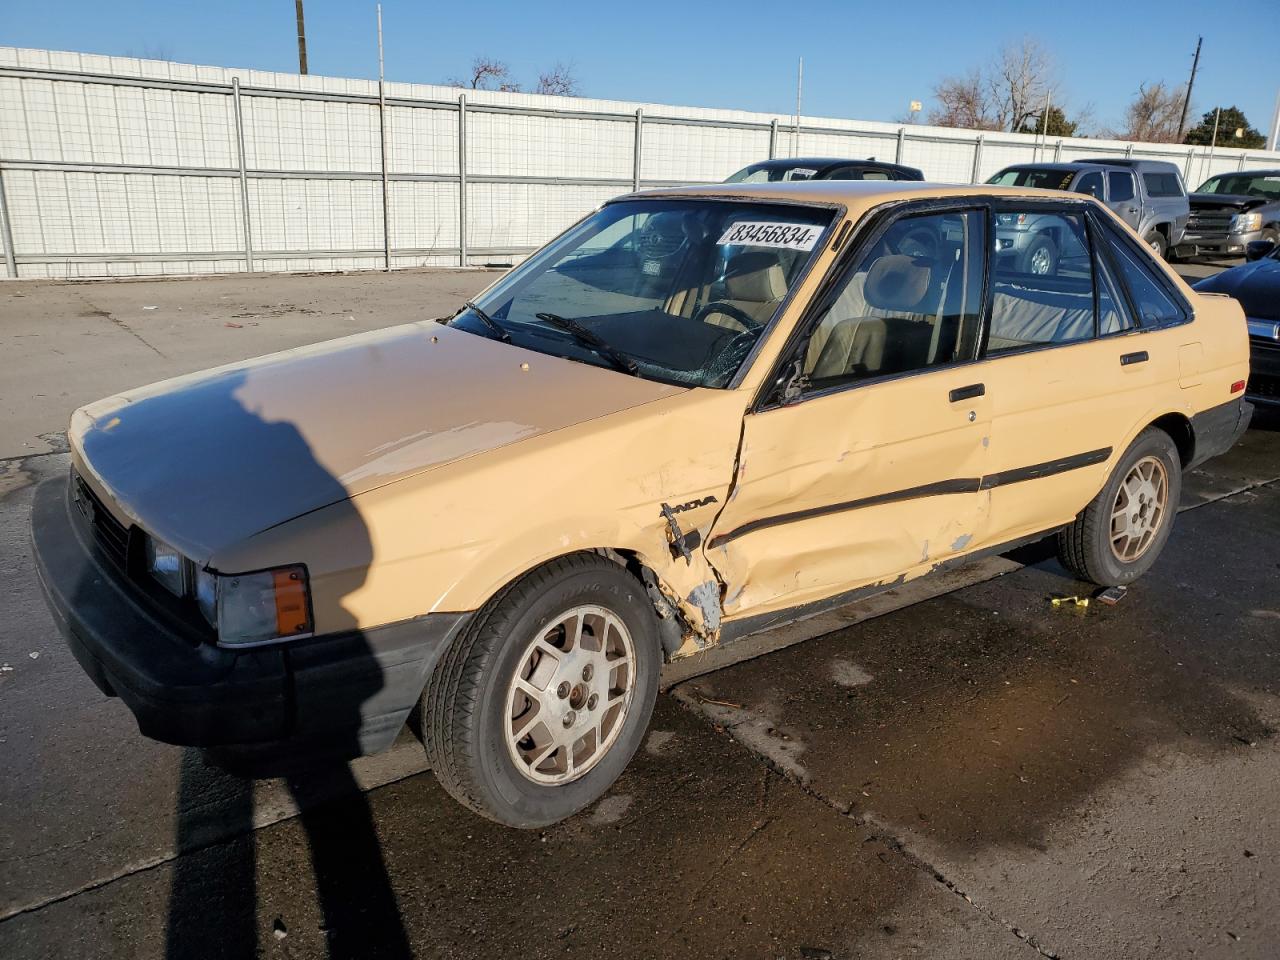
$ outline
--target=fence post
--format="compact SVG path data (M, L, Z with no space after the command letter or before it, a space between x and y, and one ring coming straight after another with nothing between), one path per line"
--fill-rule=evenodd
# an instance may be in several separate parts
M464 93L458 97L459 203L459 264L464 267L468 265L467 234L467 207L466 203L467 181L466 172L467 168L466 131L466 97Z
M1134 146L1132 142L1127 144L1125 154L1126 158L1131 158L1133 154L1134 150Z
M1242 171L1244 169L1246 157L1246 152L1242 151L1239 157L1238 165L1237 170Z
M640 107L635 112L634 146L633 159L633 190L638 191L641 185L642 151L643 133L643 111Z
M906 136L906 132L905 127L900 127L898 131L895 158L895 163L902 163L904 155L904 147Z
M234 117L236 126L243 229L244 237L244 249L247 272L254 272L250 212L247 191L246 156L239 78L233 76L232 83Z
M1063 145L1063 140L1060 138L1056 141L1054 157L1054 162L1060 162Z
M391 252L388 168L385 82L381 74L381 61L380 64L380 75L378 83L379 101L379 123L381 166L382 222L384 238L384 269L389 272L392 267L390 260ZM381 58L381 11L379 6L379 49Z
M976 136L971 182L976 183L980 183L980 171L983 149L984 139L984 135L980 134Z
M769 147L768 155L769 159L775 158L777 154L776 152L778 131L778 121L775 117L770 124Z
M1189 148L1187 152L1187 156L1184 168L1183 179L1186 181L1190 180L1191 172L1191 167L1194 157L1194 148Z
M3 242L4 253L10 279L18 279L17 265L10 220L3 180L3 171L0 169L0 238Z

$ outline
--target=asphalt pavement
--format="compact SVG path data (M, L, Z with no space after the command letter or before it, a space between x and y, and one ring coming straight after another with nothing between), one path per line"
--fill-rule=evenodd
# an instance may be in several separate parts
M1175 533L1158 565L1117 606L1053 607L1048 598L1085 590L1035 548L925 601L867 619L854 608L825 623L823 636L679 683L661 698L645 747L606 798L569 822L532 834L502 829L459 808L437 787L410 738L349 772L247 784L207 766L199 754L142 740L124 706L99 694L69 655L40 599L26 537L33 483L67 469L58 434L72 406L118 388L276 348L443 312L493 278L476 272L86 284L16 284L0 287L0 345L24 358L1 385L0 471L0 764L0 957L430 957L561 956L794 958L1273 956L1280 937L1280 798L1278 794L1280 709L1280 424L1267 418L1232 451L1189 475Z

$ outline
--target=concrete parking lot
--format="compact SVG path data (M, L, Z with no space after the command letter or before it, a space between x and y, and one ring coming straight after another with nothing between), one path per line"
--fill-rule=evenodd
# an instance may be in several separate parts
M505 830L457 807L434 782L411 738L345 772L250 784L208 767L199 754L142 740L124 706L99 694L65 649L38 593L27 536L33 484L67 469L61 430L75 405L128 386L284 347L447 312L494 277L461 271L79 284L12 283L0 287L0 345L8 362L0 391L0 574L0 920L0 957L435 957L560 956L793 958L1274 956L1280 937L1280 743L1280 422L1263 418L1234 451L1189 474L1177 526L1163 558L1118 606L1054 607L1049 598L1086 590L1035 546L946 583L947 591L871 619L854 607L822 620L823 636L675 684L661 699L645 747L606 798L571 821L533 833Z

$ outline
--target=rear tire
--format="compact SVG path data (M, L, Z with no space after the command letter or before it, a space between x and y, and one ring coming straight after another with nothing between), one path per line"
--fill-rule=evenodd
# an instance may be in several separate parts
M1171 437L1160 428L1150 427L1143 431L1123 454L1102 490L1066 529L1057 534L1058 560L1076 577L1105 587L1128 584L1146 572L1154 563L1169 538L1180 497L1182 470L1178 451Z
M495 596L447 651L433 673L423 697L424 742L430 766L444 789L468 808L499 823L522 828L543 827L574 814L602 796L621 773L640 744L655 704L662 653L654 614L643 584L616 564L598 555L582 553L557 559L519 579Z

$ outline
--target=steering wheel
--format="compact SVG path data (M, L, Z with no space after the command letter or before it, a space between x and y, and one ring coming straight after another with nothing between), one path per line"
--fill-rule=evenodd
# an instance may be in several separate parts
M749 332L760 330L763 325L744 310L729 302L722 300L716 300L708 303L696 311L692 319L696 322L703 321L706 316L712 313L722 313L737 321Z

